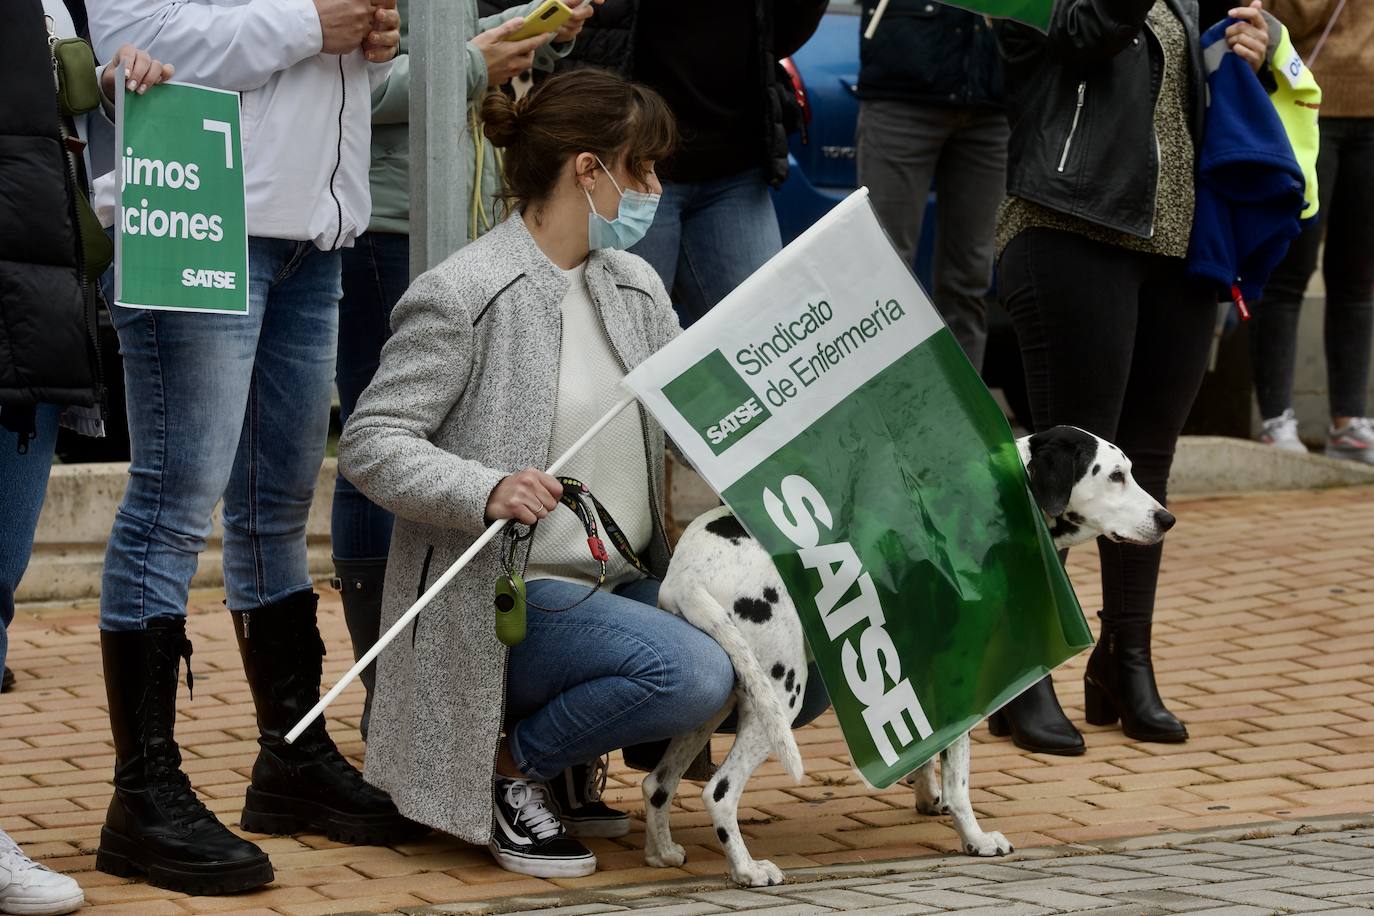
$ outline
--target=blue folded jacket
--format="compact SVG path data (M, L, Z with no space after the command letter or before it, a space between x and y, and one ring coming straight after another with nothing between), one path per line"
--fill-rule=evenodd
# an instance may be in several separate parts
M1300 215L1304 205L1304 177L1287 134L1264 86L1249 65L1226 46L1225 29L1237 20L1227 19L1211 27L1201 38L1207 73L1207 110L1202 145L1198 152L1198 179L1195 214L1188 256L1188 273L1214 281L1229 294L1234 285L1246 299L1258 299L1268 277L1301 230Z

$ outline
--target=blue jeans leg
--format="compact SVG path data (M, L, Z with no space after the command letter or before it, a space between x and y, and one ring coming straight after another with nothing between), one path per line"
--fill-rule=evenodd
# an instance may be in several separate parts
M358 238L354 247L341 251L343 297L340 303L336 377L340 406L340 423L346 423L364 389L369 384L379 364L382 346L390 336L390 314L407 287L409 276L409 237L403 234L368 232ZM384 558L388 555L393 519L390 513L368 500L341 474L335 484L331 520L332 555L338 560Z
M670 200L662 237L655 237L659 226L658 214L647 238L631 250L655 266L671 295L683 326L689 327L782 248L780 232L769 189L760 171L752 170L721 180L682 184L665 181L660 210ZM670 279L665 266L674 253L677 257Z
M142 629L153 616L184 616L189 584L211 528L211 512L222 495L226 498L225 578L230 607L243 611L310 586L305 563L304 523L324 447L334 351L339 283L337 253L321 252L308 243L250 238L250 312L239 316L113 308L112 313L124 360L131 442L130 480L110 537L102 585L101 628L107 630Z
M18 435L0 426L0 521L0 591L0 669L4 665L8 644L7 629L13 619L15 607L14 596L28 564L53 460L60 409L52 405L38 405L35 417L35 437L27 442L22 453Z
M623 746L675 736L701 725L724 706L734 685L733 668L723 650L709 637L685 621L656 607L657 581L639 580L612 593L601 591L569 612L553 613L529 609L527 638L511 650L507 671L507 732L513 757L520 769L532 779L547 780L565 769ZM565 607L584 595L589 587L544 578L527 583L529 600L550 607Z

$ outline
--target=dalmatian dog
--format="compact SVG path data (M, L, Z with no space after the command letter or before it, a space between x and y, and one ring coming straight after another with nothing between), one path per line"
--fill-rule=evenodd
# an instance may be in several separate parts
M698 730L675 737L658 767L642 781L646 814L646 862L653 867L679 867L685 860L684 848L672 840L669 828L669 806L685 769L733 708L739 715L734 747L704 788L703 798L735 883L749 887L781 884L784 874L771 862L750 857L737 823L738 802L753 771L772 753L795 780L802 777L802 761L790 727L806 685L808 669L801 623L767 552L755 542L727 507L703 513L685 530L660 591L660 607L681 616L717 640L730 657L737 673L736 689L728 704ZM1016 442L1035 498L1046 515L1055 547L1062 549L1103 535L1115 541L1143 545L1157 543L1174 524L1174 517L1132 479L1130 462L1118 447L1078 428L1059 426ZM904 780L914 788L916 809L927 816L948 813L968 855L997 857L1013 850L1002 833L981 831L971 806L968 785L970 743L967 733L941 753L938 777L934 758Z

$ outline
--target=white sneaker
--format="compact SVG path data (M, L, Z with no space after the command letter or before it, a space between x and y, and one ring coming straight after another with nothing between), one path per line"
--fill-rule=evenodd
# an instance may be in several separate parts
M1296 418L1292 409L1288 408L1279 416L1263 420L1259 441L1263 443L1284 451L1306 454L1307 449L1298 436L1298 427Z
M0 829L0 913L16 916L56 916L74 911L84 904L84 894L75 880L52 871L28 858L5 832Z
M1341 429L1333 428L1329 430L1325 453L1328 457L1365 463L1374 465L1374 422L1365 417L1354 417Z

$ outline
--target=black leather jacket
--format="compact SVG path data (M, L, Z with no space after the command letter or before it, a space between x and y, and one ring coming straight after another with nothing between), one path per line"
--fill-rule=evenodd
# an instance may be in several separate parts
M1008 193L1115 230L1142 237L1152 235L1159 167L1153 116L1163 74L1162 48L1145 21L1154 0L1059 0L1047 36L1021 24L1001 20L996 29L1005 66L1006 108L1011 129L1008 164ZM1205 79L1199 43L1198 0L1165 0L1188 31L1192 82L1188 113L1195 145L1200 144L1203 124Z

